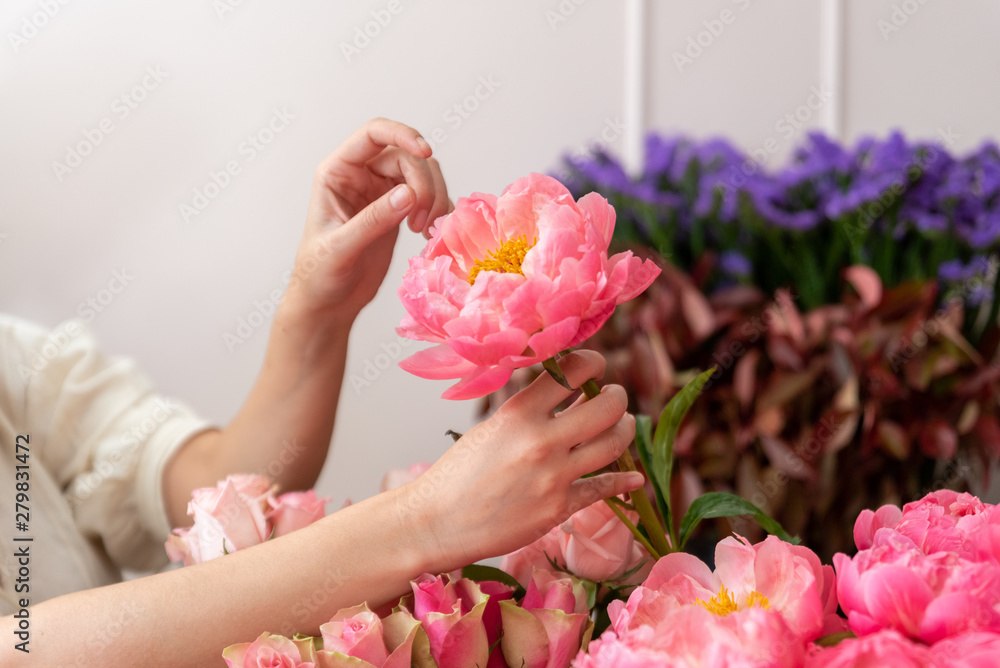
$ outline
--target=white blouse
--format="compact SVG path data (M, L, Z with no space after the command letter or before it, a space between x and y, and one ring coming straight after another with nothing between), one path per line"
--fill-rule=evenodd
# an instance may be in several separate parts
M17 319L0 315L0 616L15 612L15 601L26 597L32 605L55 596L121 581L122 569L148 571L162 567L167 561L163 545L170 531L162 491L162 476L166 463L181 445L210 426L177 400L158 395L130 360L103 357L87 328L75 320L64 323L50 332ZM27 580L16 555L28 548ZM28 496L22 505L17 507L19 490Z

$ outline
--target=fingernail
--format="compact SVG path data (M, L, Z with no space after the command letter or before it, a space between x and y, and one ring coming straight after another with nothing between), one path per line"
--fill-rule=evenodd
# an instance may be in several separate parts
M397 210L403 210L410 204L411 200L409 189L406 185L402 184L396 186L390 194L389 201L392 207Z
M626 480L626 484L631 487L638 488L644 485L645 481L645 478L643 474L638 472L630 472Z
M420 148L426 150L432 150L429 144L422 136L418 136L415 141Z

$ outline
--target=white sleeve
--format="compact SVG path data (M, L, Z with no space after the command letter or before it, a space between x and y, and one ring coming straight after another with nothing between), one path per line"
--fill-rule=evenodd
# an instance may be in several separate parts
M43 354L29 359L31 373L26 374L26 412L36 438L42 441L36 449L63 490L64 497L72 508L75 525L88 540L99 542L117 567L144 570L160 567L167 562L163 545L170 530L163 497L163 472L171 456L194 435L212 427L179 401L155 393L151 385L130 360L104 357L89 332L81 324L71 321L56 328L51 334L16 321L2 320L0 325L14 326L22 346Z

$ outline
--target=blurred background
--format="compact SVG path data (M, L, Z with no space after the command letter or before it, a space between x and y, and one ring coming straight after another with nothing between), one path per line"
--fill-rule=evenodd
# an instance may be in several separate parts
M777 169L811 130L822 129L843 142L900 128L912 139L950 140L950 149L962 153L1000 131L999 47L1000 4L982 0L961 3L875 0L835 2L735 0L626 2L571 0L447 3L440 0L278 3L272 0L70 1L6 0L0 8L0 147L0 310L52 327L68 318L85 317L107 352L134 357L162 391L179 397L220 425L232 418L262 363L275 290L282 291L300 234L313 170L320 160L369 117L384 116L414 125L434 144L453 198L475 191L495 192L526 172L554 170L563 155L604 147L637 165L639 142L646 131L726 137L748 153L765 149L764 167ZM405 234L382 290L355 326L334 445L317 489L339 502L373 495L385 470L435 458L450 445L445 429L465 430L475 421L479 406L438 399L447 384L418 379L398 370L394 328L404 312L395 295L407 258L421 250L421 239ZM235 160L239 174L219 176Z

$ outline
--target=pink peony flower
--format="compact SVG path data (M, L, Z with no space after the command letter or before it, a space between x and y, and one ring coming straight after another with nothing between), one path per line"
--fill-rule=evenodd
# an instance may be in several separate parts
M267 518L273 522L273 536L279 537L309 525L325 516L325 505L332 499L317 496L314 490L310 490L303 492L291 492L283 494L271 501L271 509Z
M567 668L580 648L583 633L589 619L586 591L581 581L565 574L554 574L545 570L535 570L520 606L509 599L500 603L503 621L502 652L507 665L528 668Z
M316 660L319 667L352 666L356 668L408 668L411 664L412 645L415 636L415 632L408 632L403 642L390 653L384 637L382 620L363 604L339 611L330 621L320 627L323 641L323 650L316 653Z
M434 221L429 242L420 256L411 259L399 294L407 313L397 331L401 336L439 344L406 358L399 366L416 375L432 379L461 379L442 395L447 399L465 399L483 396L504 386L514 369L535 364L587 339L603 325L618 304L630 300L647 288L659 273L658 267L627 252L608 257L615 217L614 209L599 194L591 193L576 201L564 186L549 176L533 174L515 181L498 197L478 193L458 200L455 211Z
M498 604L500 599L511 596L511 588L495 583L482 583L484 587L466 578L454 578L449 575L434 577L426 574L411 583L413 592L412 617L419 621L428 638L431 657L439 668L464 668L471 665L486 666L503 664L497 647L496 659L491 660L491 645L498 640L500 615ZM493 605L488 607L491 597Z
M843 554L834 555L840 605L847 614L851 629L858 635L868 635L887 628L896 630L909 637L931 643L968 631L1000 632L1000 612L997 607L1000 596L1000 570L994 562L976 562L965 559L952 552L938 552L928 555L910 538L892 529L882 528L875 532L871 547L850 558Z
M859 638L849 638L831 647L813 647L805 664L806 668L853 668L857 666L904 668L925 668L930 666L931 652L927 646L913 641L892 630L884 630L877 633Z
M392 469L386 473L381 482L380 491L385 492L402 486L414 480L430 468L432 464L425 462L418 462L413 464L406 469Z
M765 541L752 546L743 537L723 539L716 548L716 569L714 574L704 562L687 553L671 553L659 559L644 583L633 591L626 604L616 600L609 607L609 613L615 630L620 634L643 625L656 626L676 608L696 606L721 616L744 610L760 608L778 612L795 635L805 641L811 641L823 634L843 629L836 616L837 602L832 568L820 564L818 557L805 547L792 545L770 535Z
M782 615L773 610L752 607L724 616L714 615L701 606L690 605L671 610L653 626L645 625L618 632L609 630L590 644L586 654L580 653L572 664L577 668L663 668L667 666L689 667L798 668L803 664L804 643L786 624Z
M301 642L291 640L282 636L271 635L265 632L252 643L243 643L229 646L222 652L228 668L314 668L314 654L312 648L312 640Z
M266 514L270 506L271 484L265 477L244 475L228 477L214 488L195 489L188 505L188 515L194 517L194 525L188 529L175 529L166 544L167 552L172 561L182 561L187 565L204 562L234 551L264 542L270 536L271 530Z
M639 568L625 583L637 583L642 581L653 566L648 554L603 500L584 508L535 542L503 557L500 567L527 588L534 569L553 570L550 560L580 578L596 581L617 581L627 573ZM632 511L625 512L634 523L638 515Z
M977 498L967 493L960 493L949 490L941 490L929 494L917 501L906 504L902 510L895 506L887 505L875 511L863 510L855 523L855 543L860 550L871 548L876 531L883 528L892 529L908 537L926 554L949 552L973 561L990 560L997 561L1000 553L995 547L1000 545L1000 514L993 505L983 503Z

